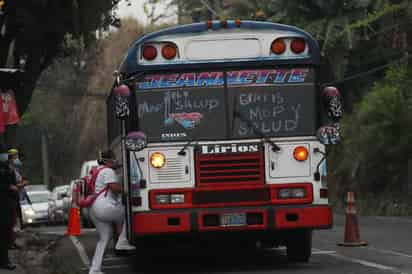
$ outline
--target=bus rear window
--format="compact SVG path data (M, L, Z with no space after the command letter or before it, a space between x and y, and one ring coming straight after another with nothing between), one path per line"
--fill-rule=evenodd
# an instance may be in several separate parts
M150 141L173 141L197 139L200 140L207 140L222 139L226 137L227 126L226 124L224 83L223 78L223 73L219 72L213 72L209 73L197 73L175 74L156 75L146 76L142 81L137 84L138 89L136 94L137 102L137 111L139 119L139 126L141 130L145 131Z
M167 141L200 140L211 140L238 139L260 137L260 132L270 137L313 136L317 127L316 91L314 80L314 71L310 69L269 69L265 70L248 70L221 72L212 72L180 73L148 75L136 83L136 94L139 128L147 134L150 142Z
M279 137L302 136L307 136L314 135L317 123L316 104L316 87L315 89L313 70L307 69L273 69L268 70L234 71L228 73L228 79L229 93L233 103L233 111L234 115L232 136L235 138L243 138L260 137L257 132L262 133L267 136Z

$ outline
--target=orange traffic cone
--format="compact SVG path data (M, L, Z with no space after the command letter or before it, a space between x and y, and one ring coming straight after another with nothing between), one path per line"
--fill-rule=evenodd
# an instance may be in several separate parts
M68 236L76 236L80 235L80 222L79 209L76 207L72 207L70 210L68 225L67 229L65 234Z
M79 209L76 202L78 198L79 192L79 188L77 186L73 191L73 192L71 204L71 209L70 209L68 225L65 235L70 236L77 236L81 234L80 229L80 218Z
M341 242L337 244L340 246L350 246L354 247L359 246L364 246L368 244L367 242L360 240L360 235L358 222L356 209L355 207L355 203L354 192L348 192L347 195L347 201L346 212L345 229L344 242Z

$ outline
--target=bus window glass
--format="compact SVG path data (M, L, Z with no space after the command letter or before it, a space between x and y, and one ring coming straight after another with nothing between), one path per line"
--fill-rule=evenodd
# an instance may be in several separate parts
M313 135L316 131L316 90L314 82L314 74L313 70L307 69L269 69L271 70L232 71L228 73L228 82L230 98L233 103L233 129L232 134L233 138L246 138L259 137L255 129L260 132L269 137L306 136Z
M203 72L191 73L178 73L170 74L148 75L136 83L136 90L137 110L139 121L139 128L146 133L149 142L166 141L178 141L195 139L200 140L222 139L226 137L226 119L224 85L223 72Z

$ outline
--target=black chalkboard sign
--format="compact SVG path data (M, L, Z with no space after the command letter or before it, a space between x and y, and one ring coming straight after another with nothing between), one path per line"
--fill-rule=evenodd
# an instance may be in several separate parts
M301 83L303 84L287 85L257 86L248 86L232 87L228 89L234 105L234 116L232 134L234 138L242 138L261 137L255 132L258 131L269 137L298 136L313 135L316 130L316 116L315 107L316 101L315 84Z
M222 139L226 137L226 118L224 95L224 91L223 87L206 87L198 88L194 87L176 88L169 88L153 90L140 90L136 92L137 108L140 129L146 133L150 141L174 141L189 140L193 138L200 140Z

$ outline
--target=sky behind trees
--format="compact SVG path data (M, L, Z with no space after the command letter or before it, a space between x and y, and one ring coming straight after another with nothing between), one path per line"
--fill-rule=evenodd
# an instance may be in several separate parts
M128 17L130 16L137 19L140 22L145 25L146 25L150 22L149 21L146 15L145 16L143 5L144 7L145 0L130 0L131 5L129 7L126 1L121 1L119 4L118 15L121 17ZM157 13L161 13L165 12L165 8L160 4L158 4ZM167 19L172 21L176 19L172 17Z

